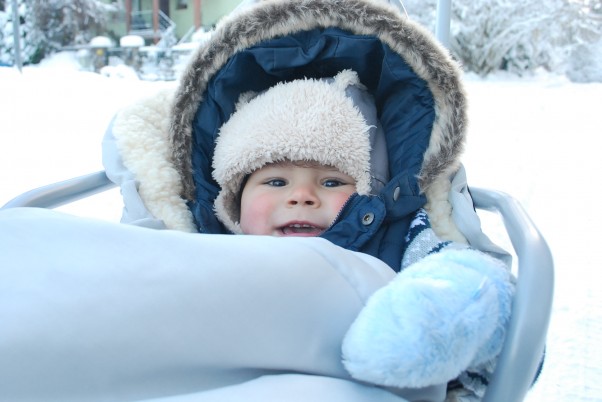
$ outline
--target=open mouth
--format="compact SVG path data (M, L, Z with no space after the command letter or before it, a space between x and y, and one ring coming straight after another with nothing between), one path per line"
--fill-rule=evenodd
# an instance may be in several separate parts
M283 235L291 236L317 236L321 234L324 229L310 224L300 223L297 223L288 225L281 227L280 229Z

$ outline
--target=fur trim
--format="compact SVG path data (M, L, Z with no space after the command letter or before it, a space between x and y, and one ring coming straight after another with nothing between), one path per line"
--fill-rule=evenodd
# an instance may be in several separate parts
M183 186L182 196L192 201L195 191L191 162L192 122L209 80L237 52L267 39L316 28L337 27L359 35L370 35L378 38L403 57L416 73L427 82L435 100L437 113L429 146L425 153L424 160L419 176L422 191L426 191L439 176L449 177L459 166L459 156L463 148L466 121L465 96L459 80L460 70L443 47L437 43L425 29L404 17L397 9L383 2L364 0L266 0L248 9L234 14L222 21L210 39L196 53L184 74L174 104L170 129L173 146L173 160L182 178Z
M213 177L222 188L215 202L216 215L231 231L238 232L239 209L236 201L244 177L267 164L286 160L293 161L315 161L323 165L329 165L354 178L356 182L356 191L360 194L370 194L370 154L369 127L360 111L345 93L346 88L351 85L360 86L359 79L356 73L350 70L344 70L336 76L332 82L312 79L298 80L286 83L280 83L249 101L247 95L243 98L249 103L239 102L239 108L221 128L217 141L213 161Z
M135 176L139 184L138 190L145 205L151 214L164 222L167 228L188 232L197 232L192 216L185 201L179 195L182 190L181 182L178 172L170 161L169 142L168 138L169 110L168 106L172 101L175 90L169 89L152 96L124 109L116 116L113 126L113 133L116 139L118 148L124 164Z

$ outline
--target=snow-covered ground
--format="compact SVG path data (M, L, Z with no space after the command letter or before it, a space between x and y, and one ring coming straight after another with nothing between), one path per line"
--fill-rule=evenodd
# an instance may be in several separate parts
M538 73L524 79L500 74L484 79L469 75L466 80L470 106L470 123L469 138L464 160L471 185L501 190L511 194L521 202L548 241L554 255L556 270L556 291L548 343L547 362L541 377L529 396L528 402L544 402L602 401L602 282L597 271L600 266L594 254L600 243L597 231L602 225L602 213L597 201L602 159L598 154L602 95L602 84L574 84L560 76ZM104 131L116 110L136 99L173 83L139 81L130 77L118 78L78 71L70 54L60 54L40 66L24 68L22 73L10 68L0 68L0 206L18 194L35 187L102 169L100 146ZM111 191L60 209L76 214L119 221L121 205L118 190ZM491 225L492 237L505 245L506 240L499 233L499 225L486 215L484 222Z

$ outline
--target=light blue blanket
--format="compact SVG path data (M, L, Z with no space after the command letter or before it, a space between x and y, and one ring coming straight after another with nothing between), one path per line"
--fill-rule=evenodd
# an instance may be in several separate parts
M353 382L341 364L341 340L370 295L392 279L395 273L374 257L344 250L320 238L292 239L246 236L203 235L143 228L76 217L48 210L21 208L0 210L0 401L122 401L145 400L183 401L290 400L401 401L403 397L412 400L414 392L395 392ZM417 392L436 401L441 397L441 387Z

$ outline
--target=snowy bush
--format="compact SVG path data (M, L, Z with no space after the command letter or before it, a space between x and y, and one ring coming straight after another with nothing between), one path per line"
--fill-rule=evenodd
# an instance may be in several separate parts
M602 82L602 38L599 41L591 45L581 45L576 47L570 55L567 73L568 78L575 82Z
M437 0L402 0L404 6L410 19L419 23L433 32L435 32L436 18Z
M600 64L600 53L595 53L594 46L602 36L602 0L524 0L520 2L513 0L452 0L451 51L462 63L466 69L484 75L497 70L505 70L517 73L521 73L543 67L551 71L577 76L587 76L576 71L589 66L577 63L577 60L587 58ZM410 17L434 31L436 16L436 0L403 0Z
M593 42L600 34L584 12L579 3L562 0L548 0L544 3L538 0L517 2L513 0L494 1L490 0L480 0L481 8L474 2L457 1L454 10L455 21L462 21L452 26L453 50L470 70L483 74L500 69L519 73L541 67L552 71L565 72L569 56L575 47ZM483 19L475 27L465 22L474 17ZM479 11L475 17L475 8Z

